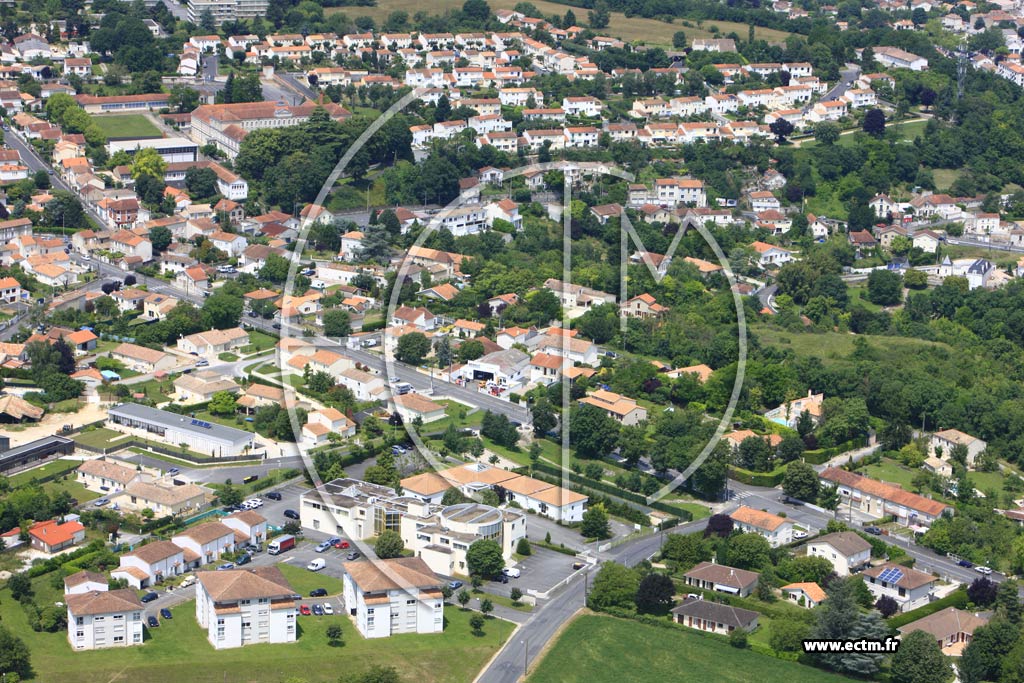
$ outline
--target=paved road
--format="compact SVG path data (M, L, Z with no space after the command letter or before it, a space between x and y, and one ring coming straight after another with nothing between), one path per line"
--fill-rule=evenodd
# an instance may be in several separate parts
M772 311L777 310L772 302L778 287L774 284L761 288L757 293L758 298L762 308L767 308Z
M842 70L840 79L819 101L825 102L835 100L843 96L860 74L860 67L854 65L850 68ZM805 114L813 108L814 103L809 103L802 109Z
M305 76L300 73L283 73L277 72L275 75L276 79L285 87L295 92L305 98L316 101L319 95L310 88Z
M208 82L211 82L216 80L218 73L219 54L212 54L203 56L203 61L202 68L204 80Z

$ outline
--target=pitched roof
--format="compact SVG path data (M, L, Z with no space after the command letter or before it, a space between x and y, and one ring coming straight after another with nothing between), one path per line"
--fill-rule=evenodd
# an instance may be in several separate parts
M191 483L180 486L168 486L147 482L136 482L126 487L124 493L148 501L167 506L173 506L206 493L205 489Z
M738 628L746 627L758 618L757 612L707 600L690 598L670 611L674 614L695 617L720 624L725 624L731 627Z
M104 460L97 459L83 462L77 469L77 471L90 475L103 478L123 484L131 482L138 474L135 469Z
M820 478L864 492L905 507L909 509L935 516L941 515L950 505L906 491L898 486L866 477L834 467L829 467L821 473Z
M945 640L949 637L961 633L972 634L978 628L987 624L989 619L954 607L950 607L907 624L897 629L903 634L908 634L914 631L923 631L932 635L938 640Z
M759 579L759 573L708 562L700 562L683 575L686 577L740 589L753 584Z
M343 564L344 570L364 593L373 593L406 588L428 589L439 588L443 581L430 570L428 565L419 557L404 557L373 562L347 562Z
M797 583L792 583L782 587L782 591L802 591L809 598L816 603L820 603L828 597L825 592L816 582L799 582Z
M228 535L233 535L233 530L222 523L213 521L215 522L207 522L184 530L176 534L175 537L187 537L201 544L205 544Z
M127 342L123 342L113 349L111 353L136 360L140 360L149 363L154 364L160 361L168 355L163 352Z
M826 544L838 551L842 554L847 557L871 550L871 544L856 533L851 531L843 531L819 537L809 543L814 545L821 544Z
M786 519L774 514L759 510L743 505L729 515L734 521L770 531L774 531L784 524L788 522Z
M234 602L246 599L289 597L295 594L294 589L276 565L218 571L201 571L196 573L197 579L214 602Z
M452 487L452 483L446 478L435 472L427 472L402 479L400 483L403 490L422 495L430 496L447 490Z
M182 553L182 548L170 541L166 540L160 540L143 545L136 548L130 553L126 555L135 557L148 564L153 564Z
M73 587L88 582L95 582L104 584L108 583L107 577L103 574L86 570L82 570L64 578L65 587Z
M889 569L898 569L901 575L895 582L887 581L907 590L912 590L935 582L937 579L931 575L905 566L890 562L879 565L863 570L862 575L878 579L882 573Z
M69 612L74 616L98 615L142 610L143 606L135 591L131 589L121 589L112 591L91 591L86 593L66 595L64 599L68 607Z

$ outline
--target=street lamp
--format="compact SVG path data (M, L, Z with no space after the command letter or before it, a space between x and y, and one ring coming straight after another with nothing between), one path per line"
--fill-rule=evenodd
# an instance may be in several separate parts
M520 642L524 644L524 678L528 675L529 667L529 638L527 635L524 640Z

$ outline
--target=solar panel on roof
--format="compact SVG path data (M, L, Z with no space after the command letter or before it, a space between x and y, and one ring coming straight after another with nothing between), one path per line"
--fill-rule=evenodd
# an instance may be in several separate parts
M879 579L888 583L895 583L904 577L904 573L899 569L894 567L886 568L879 576Z

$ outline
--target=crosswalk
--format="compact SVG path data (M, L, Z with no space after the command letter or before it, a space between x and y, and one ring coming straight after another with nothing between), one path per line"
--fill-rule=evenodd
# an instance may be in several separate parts
M732 500L742 500L751 496L752 494L751 492L743 490L738 491L736 490L729 490L729 498Z

